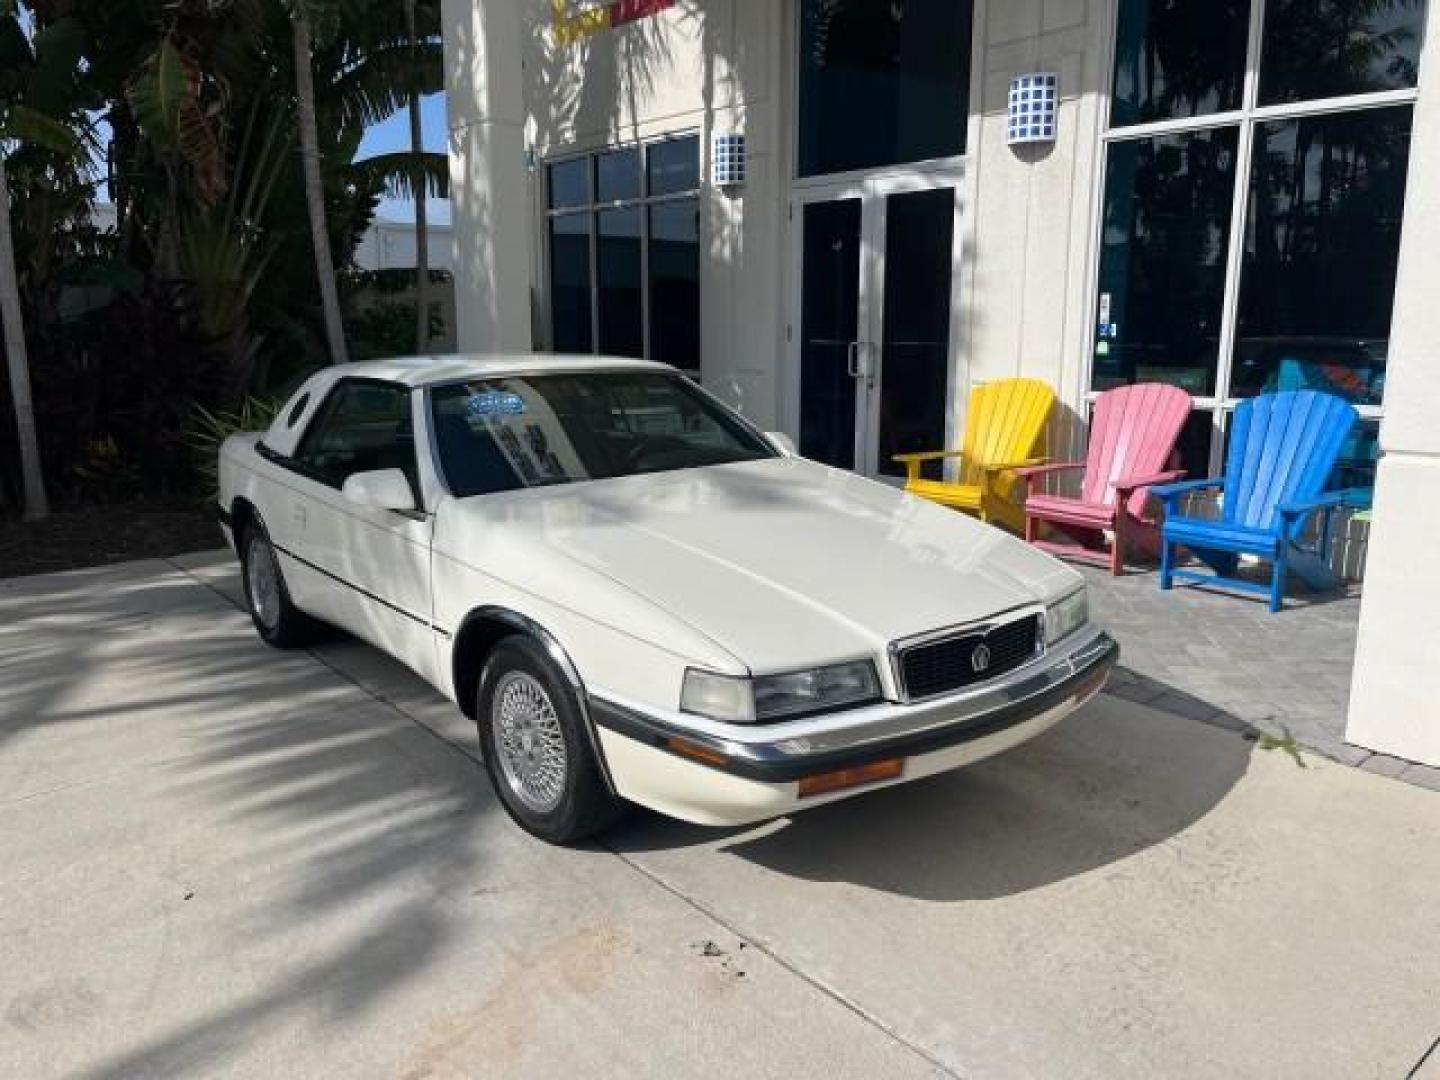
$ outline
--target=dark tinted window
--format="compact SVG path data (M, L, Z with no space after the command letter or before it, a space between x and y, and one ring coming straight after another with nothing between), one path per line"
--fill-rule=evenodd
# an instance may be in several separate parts
M550 264L553 346L559 352L588 352L592 350L590 240L589 235L590 215L586 213L558 215L550 219Z
M698 370L700 363L699 288L699 203L694 198L654 205L650 208L649 267L650 283L650 359L685 369Z
M1269 0L1266 9L1260 85L1260 103L1268 104L1415 87L1425 15L1424 0Z
M1241 103L1249 23L1249 0L1121 0L1119 7L1111 123L1116 126L1238 109Z
M640 151L635 147L601 153L596 158L597 201L604 203L637 198L641 194Z
M664 140L647 146L648 193L653 196L681 193L699 189L699 140L692 136Z
M326 483L338 488L353 473L394 468L403 470L414 486L416 475L413 430L409 390L398 386L350 380L338 383L306 432L294 459L307 470Z
M459 497L541 486L771 458L776 452L732 414L677 377L639 372L610 372L489 379L433 390L432 407L441 467L451 490Z
M1381 404L1407 174L1411 107L1400 106L1257 124L1231 391L1241 397L1269 390L1322 389L1361 404Z
M862 214L862 203L858 197L806 204L802 210L803 250L800 342L801 394L799 451L805 456L839 468L852 469L855 464L857 380L848 373L858 349L858 315Z
M1172 383L1200 396L1214 392L1234 183L1237 129L1228 128L1112 143L1108 153L1092 385L1096 390L1146 380Z
M310 401L310 396L308 393L301 396L292 408L286 420L286 426L293 428L302 416Z
M582 158L553 164L548 167L549 187L549 205L553 210L586 205L590 202L589 177L589 159Z
M641 243L641 208L632 206L621 209L607 210L597 214L597 261L599 340L599 352L607 355L639 358L643 356L642 262Z
M959 155L964 152L969 91L972 5L968 0L801 0L799 173L812 175Z
M895 454L930 450L945 445L955 194L951 187L892 196L886 200L886 269L884 291L879 448L880 472L903 477L906 467L891 460Z

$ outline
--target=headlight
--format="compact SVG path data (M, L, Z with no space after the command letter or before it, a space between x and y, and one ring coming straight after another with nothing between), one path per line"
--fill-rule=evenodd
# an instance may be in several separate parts
M750 679L721 675L689 668L684 675L680 706L682 711L720 721L734 723L753 723L755 719L754 700Z
M798 672L764 676L753 680L720 675L693 669L686 671L680 705L682 711L729 723L753 723L780 719L801 714L856 705L880 699L879 684L874 665L867 660Z
M754 681L755 710L758 720L776 719L795 714L858 704L879 699L879 687L874 665L868 661L860 661L800 672L762 677Z
M1057 642L1082 627L1088 620L1088 596L1086 586L1081 588L1046 608L1045 620L1047 645Z

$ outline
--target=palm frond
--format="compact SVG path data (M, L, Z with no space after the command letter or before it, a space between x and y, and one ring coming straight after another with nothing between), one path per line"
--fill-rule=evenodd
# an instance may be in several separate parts
M372 156L349 166L353 180L363 188L383 190L390 198L413 200L416 196L416 173L418 165L426 195L435 198L448 198L449 164L447 155L429 152L418 155L403 151Z
M428 95L443 90L443 48L437 41L421 42L413 52L408 43L400 42L374 49L348 70L324 93L338 111L341 123L354 126L367 126L384 120L407 106L410 94Z
M72 129L63 122L27 106L17 104L0 114L0 136L37 145L57 153L69 156L78 153L81 143Z

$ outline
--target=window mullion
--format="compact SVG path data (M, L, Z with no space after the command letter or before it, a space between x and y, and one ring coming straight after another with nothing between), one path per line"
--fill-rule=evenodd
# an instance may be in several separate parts
M599 301L600 291L598 255L598 212L593 209L587 210L587 217L589 240L590 294L591 340L590 353L598 355L601 351L600 345L601 335L599 312Z
M1218 401L1225 402L1231 399L1231 376L1236 338L1238 333L1238 312L1253 158L1254 121L1249 117L1258 98L1266 0L1252 0L1251 7L1246 71L1242 93L1242 113L1238 132L1231 217L1227 251L1225 288L1223 296L1214 395ZM1223 409L1216 409L1212 448L1212 470L1223 456L1225 417Z
M640 274L642 337L642 357L647 360L652 359L650 306L651 301L650 262L650 205L648 201L643 201L639 204L640 222Z
M1251 0L1250 18L1246 73L1242 93L1241 109L1247 116L1257 107L1263 48L1263 31L1267 4L1267 0Z

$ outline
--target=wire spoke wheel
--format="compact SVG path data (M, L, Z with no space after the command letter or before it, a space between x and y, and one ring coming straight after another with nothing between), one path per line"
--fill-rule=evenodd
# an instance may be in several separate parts
M495 752L507 784L516 797L530 810L540 813L553 812L563 798L569 761L565 739L560 720L546 690L538 680L524 671L510 671L500 679L492 698L491 721Z
M245 569L251 609L259 622L268 629L277 628L281 614L279 571L273 550L264 537L258 533L253 534L249 542Z

